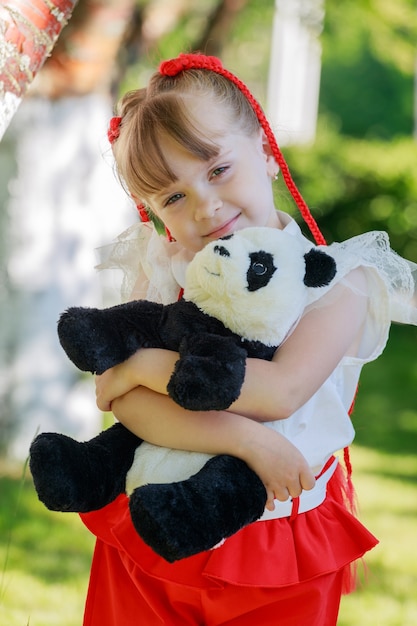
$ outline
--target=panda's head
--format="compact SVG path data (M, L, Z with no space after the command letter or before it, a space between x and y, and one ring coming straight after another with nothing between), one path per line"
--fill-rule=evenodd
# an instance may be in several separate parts
M336 273L335 261L331 256L311 245L306 246L304 241L284 231L263 227L251 227L210 243L194 257L187 270L184 298L193 302L205 313L222 321L229 329L247 339L261 341L269 345L279 345L290 329L297 321L310 300L310 291L330 284Z

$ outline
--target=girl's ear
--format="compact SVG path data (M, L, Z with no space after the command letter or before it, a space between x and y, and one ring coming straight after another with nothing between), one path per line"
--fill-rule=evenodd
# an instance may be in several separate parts
M279 171L279 167L272 153L272 150L269 142L263 129L260 129L260 136L262 148L262 151L265 157L267 166L267 173L271 178L275 179Z

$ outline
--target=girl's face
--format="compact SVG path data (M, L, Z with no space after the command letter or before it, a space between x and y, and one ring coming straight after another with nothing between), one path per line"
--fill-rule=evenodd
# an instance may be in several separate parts
M176 181L146 199L151 209L163 222L177 242L190 251L196 252L203 248L208 242L249 226L281 227L273 202L272 181L278 169L262 130L249 137L235 124L226 121L224 105L198 97L192 97L187 104L197 127L206 139L212 140L219 149L219 155L208 161L202 161L189 152L168 136L162 138L160 144L166 161L176 176Z

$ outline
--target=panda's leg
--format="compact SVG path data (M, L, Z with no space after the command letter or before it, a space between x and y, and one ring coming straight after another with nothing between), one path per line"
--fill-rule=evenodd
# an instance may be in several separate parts
M124 491L126 474L133 461L134 453L142 441L118 422L88 442L80 442L59 433L42 433L35 438L30 447L30 467L38 497L48 509L59 511L86 512L98 509L108 504Z
M259 478L242 460L226 455L219 455L209 460L199 472L187 480L170 484L151 484L137 488L130 497L130 510L133 523L139 535L153 550L170 563L212 548L248 524L258 519L263 513L267 498L265 487Z

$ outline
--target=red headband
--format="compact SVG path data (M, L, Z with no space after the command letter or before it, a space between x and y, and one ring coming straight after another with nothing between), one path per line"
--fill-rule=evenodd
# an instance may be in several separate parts
M217 57L200 54L180 54L177 58L165 61L160 64L159 71L161 75L169 76L173 77L183 71L191 69L203 69L215 72L234 83L241 91L250 103L265 133L270 145L273 155L281 170L286 185L298 207L303 218L307 224L316 241L320 245L326 243L322 234L308 207L291 176L288 166L278 145L269 123L261 107L244 83L234 75L223 67L222 62Z

